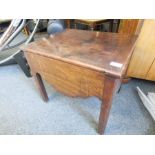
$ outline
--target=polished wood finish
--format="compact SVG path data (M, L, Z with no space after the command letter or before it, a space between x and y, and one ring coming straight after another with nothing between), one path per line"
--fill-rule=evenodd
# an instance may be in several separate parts
M144 21L144 19L139 19L135 33L135 35L139 35L141 31Z
M106 126L111 105L112 101L112 97L114 93L118 90L121 84L122 79L125 75L127 66L137 37L122 34L104 33L79 30L67 30L63 32L54 36L49 37L48 39L44 38L38 41L32 43L27 46L22 48L27 58L33 74L35 77L37 74L37 82L40 86L39 87L41 93L45 100L47 99L43 84L41 81L41 77L51 84L54 88L68 96L77 97L84 97L95 96L99 98L102 102L98 130L100 134L102 134Z
M119 30L118 32L124 34L131 34L129 35L133 34L137 34L137 30L138 32L137 28L139 28L138 26L139 22L139 19L123 19L120 21Z
M48 57L44 57L39 55L35 55L32 53L27 52L26 55L27 57L29 62L31 62L35 61L35 63L29 63L32 70L37 71L42 77L44 79L49 83L51 83L53 87L62 93L69 96L76 97L84 97L95 96L100 98L101 100L103 94L104 76L104 74L91 69L85 68L71 64L69 63L54 59L49 59Z
M155 80L155 72L153 71L154 65L153 66L152 65L154 63L155 57L155 20L144 20L144 22L140 33L134 50L129 66L127 73L127 74L129 77L133 77L150 80ZM152 69L151 70L151 65L152 67Z
M103 32L93 32L81 30L68 29L62 33L52 36L48 39L44 38L41 40L32 43L27 46L22 48L25 52L26 49L26 51L40 55L43 55L47 57L51 57L54 59L60 60L64 62L70 63L98 71L111 75L118 77L121 77L125 75L127 66L137 37L131 35L131 36L124 34L111 33ZM111 65L111 62L119 63L122 67L116 67L118 66Z
M103 92L107 92L105 93L103 93L103 97L102 100L100 113L99 120L98 133L101 134L104 132L108 119L108 118L110 111L112 103L112 99L114 94L116 90L117 83L119 80L115 78L111 77L109 77L105 76L104 87L104 88Z

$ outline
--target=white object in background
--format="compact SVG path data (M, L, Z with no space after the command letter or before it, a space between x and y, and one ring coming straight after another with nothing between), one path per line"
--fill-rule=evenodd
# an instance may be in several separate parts
M152 103L153 109L155 109L155 93L149 92L148 91L148 95L147 95L149 99Z
M121 68L123 64L115 62L111 61L113 62L110 62L110 65L118 68Z
M137 90L140 97L144 105L151 115L154 120L155 120L155 93L153 93L149 92L147 96L145 95L139 87L137 87Z

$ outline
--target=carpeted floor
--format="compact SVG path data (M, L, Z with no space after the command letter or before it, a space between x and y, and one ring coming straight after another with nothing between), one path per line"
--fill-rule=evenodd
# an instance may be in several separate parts
M97 134L96 130L97 128L99 112L101 101L94 97L91 97L87 99L75 98L71 98L63 95L57 92L50 86L46 84L47 89L50 100L47 104L43 102L35 86L32 78L27 78L20 69L18 65L8 66L0 67L0 134L76 134L80 135L89 134ZM155 124L153 120L147 111L144 107L135 89L136 86L140 86L145 93L149 91L155 92L155 82L152 82L141 80L132 79L128 84L123 85L121 90L119 94L114 97L113 103L110 115L105 134L155 134Z

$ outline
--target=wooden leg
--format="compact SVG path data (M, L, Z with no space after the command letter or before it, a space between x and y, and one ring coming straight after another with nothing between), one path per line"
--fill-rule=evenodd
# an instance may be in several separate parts
M45 102L49 101L48 100L48 98L46 90L41 77L40 74L37 73L33 74L33 75L36 82L36 84L42 97Z
M98 132L99 134L103 134L108 120L110 109L111 109L112 101L113 94L115 93L117 85L118 79L117 79L110 77L106 76L105 78L104 87L103 94L103 98L101 106L99 119Z
M70 19L66 19L66 24L68 29L72 28L71 27L71 23Z

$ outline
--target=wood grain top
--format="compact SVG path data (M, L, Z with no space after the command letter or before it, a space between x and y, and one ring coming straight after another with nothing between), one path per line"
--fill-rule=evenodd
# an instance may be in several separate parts
M78 65L85 67L105 73L114 76L121 77L124 75L130 58L136 41L137 36L131 36L124 34L111 33L103 32L96 32L80 30L70 29L66 29L64 32L57 34L54 36L50 36L49 38L45 38L41 39L21 48L23 51L41 55L44 56L59 60Z

